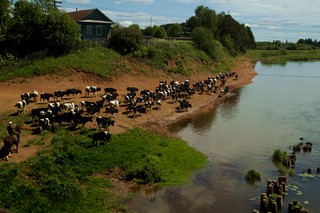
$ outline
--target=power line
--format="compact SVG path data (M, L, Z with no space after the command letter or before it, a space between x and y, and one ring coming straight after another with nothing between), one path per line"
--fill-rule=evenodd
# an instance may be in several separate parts
M52 0L53 3L55 8L61 7L62 6L57 4L62 4L62 1Z

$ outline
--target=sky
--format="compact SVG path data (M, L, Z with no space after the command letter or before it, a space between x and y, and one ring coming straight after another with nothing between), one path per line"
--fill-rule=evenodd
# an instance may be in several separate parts
M271 41L278 40L283 41L296 42L300 39L310 38L319 41L320 39L320 1L316 0L236 0L57 0L62 2L60 9L68 12L78 10L97 8L113 21L126 27L132 24L137 24L143 29L148 26L153 25L158 25L173 23L182 23L191 17L195 15L195 9L201 5L206 6L218 13L224 12L231 15L237 21L250 27L254 35L256 41Z

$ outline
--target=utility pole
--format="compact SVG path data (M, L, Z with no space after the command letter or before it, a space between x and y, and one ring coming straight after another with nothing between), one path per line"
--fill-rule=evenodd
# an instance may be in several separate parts
M53 3L55 8L61 7L62 6L57 4L62 4L62 1L52 0Z

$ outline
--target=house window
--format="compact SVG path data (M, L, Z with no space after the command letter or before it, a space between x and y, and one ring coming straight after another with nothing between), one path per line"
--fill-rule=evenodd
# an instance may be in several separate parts
M101 36L102 34L102 26L101 25L97 25L96 28L96 35Z
M86 35L90 35L90 37L93 33L92 32L92 25L87 25L86 28Z

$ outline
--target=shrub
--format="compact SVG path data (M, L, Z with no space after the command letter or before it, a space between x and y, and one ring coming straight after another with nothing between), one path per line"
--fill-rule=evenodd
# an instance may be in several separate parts
M260 173L254 170L249 170L246 175L245 178L247 182L254 183L257 181L261 181L261 177Z
M125 176L127 180L131 180L135 178L137 178L139 182L150 183L156 183L161 181L161 174L159 170L158 171L157 166L160 162L159 158L153 155L149 155L144 158L136 162L131 165L129 165L125 171Z
M288 153L279 149L278 149L276 150L275 150L272 158L274 162L282 162L285 157L286 159L287 154Z

